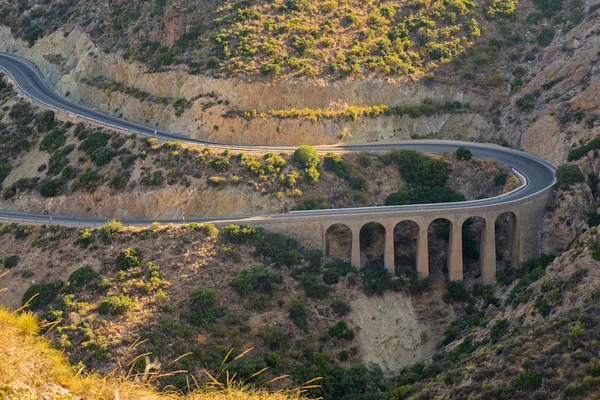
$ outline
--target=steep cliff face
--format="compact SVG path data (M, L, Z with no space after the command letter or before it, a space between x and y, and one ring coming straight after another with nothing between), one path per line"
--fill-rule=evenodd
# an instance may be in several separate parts
M50 80L57 90L75 100L113 114L192 137L224 142L254 144L263 143L286 145L335 143L343 139L354 142L403 139L427 136L472 139L490 138L491 123L480 109L484 109L488 99L476 90L467 90L451 84L414 82L407 79L392 80L382 79L363 80L359 79L330 82L307 79L269 82L241 78L219 79L201 75L191 75L176 68L168 72L150 73L140 64L125 61L116 55L104 53L92 43L89 37L77 28L69 32L60 30L40 40L31 48L24 42L14 39L9 29L3 26L0 30L0 50L13 52L33 61ZM391 115L353 120L343 119L312 121L305 119L258 118L250 120L226 116L233 110L255 110L263 112L296 108L323 109L337 109L349 106L379 106L417 105L425 99L459 102L471 107L458 113L446 113L415 118ZM151 95L152 99L132 95L131 90L110 90L89 83L93 78L101 78ZM172 104L178 99L185 99L191 102L179 109Z

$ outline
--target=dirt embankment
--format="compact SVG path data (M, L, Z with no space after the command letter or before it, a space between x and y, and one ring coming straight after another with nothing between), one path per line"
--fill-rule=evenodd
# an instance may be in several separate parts
M486 116L477 110L485 109L487 101L485 96L449 84L416 82L405 79L395 81L382 79L328 82L310 79L268 82L246 79L217 79L205 76L191 75L176 69L168 72L148 73L142 65L125 61L113 54L106 54L94 45L86 34L78 29L68 32L59 31L38 41L31 49L22 41L14 39L9 29L0 27L0 50L12 52L33 61L58 90L72 99L106 112L192 137L230 143L286 145L337 143L342 140L352 142L407 139L411 137L435 137L491 140L493 128ZM339 110L349 106L417 105L427 98L437 101L454 101L472 107L468 110L412 118L407 115L392 115L351 119L326 119L314 122L307 119L253 118L230 118L225 113L237 110L256 110L260 112L306 108ZM179 98L189 100L183 106L177 107L172 103ZM89 82L106 79L111 84L100 86ZM115 81L122 87L115 88Z

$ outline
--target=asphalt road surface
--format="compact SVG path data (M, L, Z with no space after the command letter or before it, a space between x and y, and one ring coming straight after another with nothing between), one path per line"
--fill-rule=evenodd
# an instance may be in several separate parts
M376 214L401 211L440 210L458 209L508 203L525 198L541 191L555 183L555 170L552 165L537 157L523 152L491 144L438 140L411 140L398 142L381 142L351 145L315 146L319 152L351 152L372 151L383 152L395 149L403 149L420 151L435 154L455 151L460 145L470 150L476 158L492 160L512 168L522 177L523 185L510 193L492 198L456 203L443 203L437 204L317 210L270 215L196 218L191 219L121 220L126 225L147 225L152 222L167 223L198 222L225 222L250 223L254 220L296 218L300 217L305 218L330 216L335 219L343 216L363 214ZM51 89L35 66L28 61L0 52L0 69L4 70L16 83L22 92L33 100L51 108L58 110L117 129L133 133L146 137L155 137L160 140L167 140L226 148L241 151L294 151L295 147L243 146L210 142L189 138L160 130L113 116L108 115L75 103ZM49 223L70 226L98 226L105 223L107 219L79 217L56 216L10 211L0 211L0 221L39 224Z

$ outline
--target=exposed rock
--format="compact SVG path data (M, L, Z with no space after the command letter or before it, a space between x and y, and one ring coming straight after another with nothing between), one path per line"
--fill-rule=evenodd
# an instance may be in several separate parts
M588 185L584 183L572 185L570 190L559 190L556 194L553 201L553 212L547 216L543 223L542 250L545 253L553 253L566 251L588 227L587 222L587 214L592 211L593 201L593 197L590 189Z

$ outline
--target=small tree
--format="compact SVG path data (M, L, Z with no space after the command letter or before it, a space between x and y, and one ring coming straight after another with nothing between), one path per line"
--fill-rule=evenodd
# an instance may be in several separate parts
M557 169L556 174L556 178L559 184L563 188L568 188L572 184L585 181L585 176L580 169L578 165L572 164L561 164Z
M308 169L312 167L317 167L320 161L319 156L315 148L311 146L307 145L301 145L294 153L292 159L295 162L301 165L303 168Z
M472 159L472 152L464 147L463 148L462 146L457 149L455 153L455 157L459 160L463 160L467 161Z
M307 318L306 305L303 299L293 299L288 309L288 318L299 328L305 330L307 327Z

